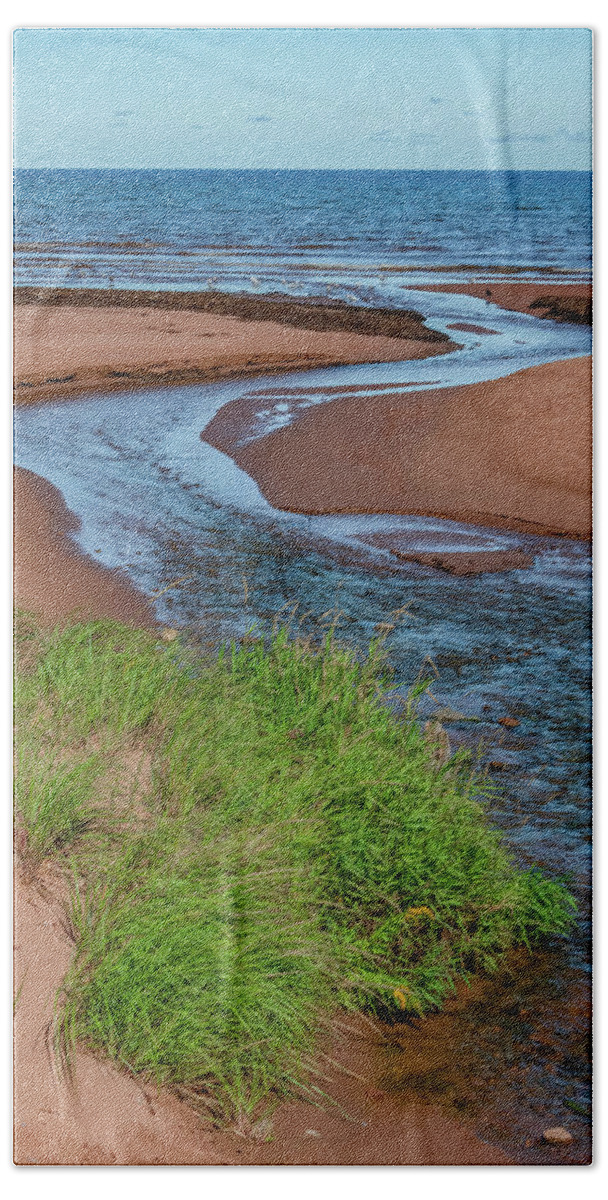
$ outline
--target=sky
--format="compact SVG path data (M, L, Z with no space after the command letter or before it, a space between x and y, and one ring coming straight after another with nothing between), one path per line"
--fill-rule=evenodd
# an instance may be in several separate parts
M15 156L16 167L348 169L589 169L591 133L591 33L585 29L161 29L151 28L22 28L14 34Z

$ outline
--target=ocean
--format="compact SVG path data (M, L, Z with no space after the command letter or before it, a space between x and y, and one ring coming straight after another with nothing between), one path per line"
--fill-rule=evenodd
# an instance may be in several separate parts
M569 877L581 905L577 933L499 983L484 1005L471 1006L454 1025L450 1063L425 1082L440 1095L451 1088L483 1134L488 1113L508 1113L489 1134L524 1162L526 1131L567 1122L583 1152L588 1130L589 1078L588 1056L590 825L590 558L588 545L562 538L538 538L444 521L387 514L313 518L274 510L248 476L198 436L218 408L246 393L261 396L251 438L291 421L310 403L331 403L334 385L355 386L373 402L374 388L399 392L491 379L539 363L590 353L590 330L505 310L475 297L416 291L418 285L466 280L587 280L591 263L591 180L587 172L91 171L17 171L15 187L16 284L34 286L241 291L341 299L362 305L417 308L431 327L448 332L454 322L473 324L452 353L415 362L363 365L288 375L29 405L15 411L16 461L54 482L82 522L76 540L96 560L122 570L155 601L160 620L188 629L206 651L252 627L267 631L277 613L295 608L310 633L329 610L339 611L338 636L363 651L378 624L404 609L386 648L402 696L431 658L437 677L432 691L437 702L473 719L449 727L453 743L480 749L480 762L490 763L496 790L488 808L518 860ZM368 535L397 529L414 549L524 548L535 565L515 573L456 578L413 564L399 564L367 541ZM495 717L507 711L521 722L509 738ZM473 326L488 325L498 336L479 338ZM425 700L420 715L431 716L435 702Z
M589 277L591 259L591 176L588 172L371 171L18 170L15 177L15 281L18 285L191 290L287 291L295 295L333 296L362 304L400 306L402 287L423 281L454 281L492 269L492 278L535 278L547 272L568 280Z

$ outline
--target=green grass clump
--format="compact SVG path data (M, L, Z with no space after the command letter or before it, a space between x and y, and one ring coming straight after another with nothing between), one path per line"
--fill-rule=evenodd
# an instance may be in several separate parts
M19 747L16 768L16 795L19 814L26 833L30 850L40 859L55 849L69 845L87 828L92 816L89 800L92 788L100 770L97 756L92 755L80 762L56 763L51 755L39 758L25 743Z
M392 1014L425 1012L439 1006L453 983L476 970L491 971L508 948L568 930L575 905L563 886L534 871L519 871L484 813L484 781L458 756L439 768L411 709L398 721L390 710L375 649L363 663L328 637L320 648L289 640L284 630L267 646L260 642L236 648L205 665L177 644L167 646L151 635L104 622L58 630L42 648L17 697L30 736L48 736L49 720L63 737L63 754L82 752L93 734L102 754L119 759L133 740L148 750L152 765L144 820L119 823L111 806L97 811L99 853L93 836L78 840L78 825L43 843L49 847L74 838L72 852L78 884L72 913L78 949L65 988L63 1033L67 1047L76 1036L106 1051L130 1068L189 1090L210 1104L213 1112L251 1111L262 1098L304 1085L319 1032L338 1006ZM35 830L39 811L30 803L28 821ZM37 714L35 697L43 697L43 717Z
M174 835L165 830L138 845L136 852L110 872L110 890L94 906L76 905L72 916L80 947L66 989L65 1026L135 1071L151 1072L157 1081L177 1085L216 1114L251 1111L262 1098L291 1089L305 1077L323 1013L332 1011L334 952L309 888L278 840L261 831L248 845L228 835L212 840L168 849Z

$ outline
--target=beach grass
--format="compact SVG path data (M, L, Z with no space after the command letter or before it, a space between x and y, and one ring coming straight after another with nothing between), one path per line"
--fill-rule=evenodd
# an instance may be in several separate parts
M316 645L279 632L270 640L248 638L205 662L187 644L109 622L70 625L48 634L26 621L17 627L23 653L16 691L18 740L17 817L32 855L57 855L70 880L75 953L58 1008L57 1042L69 1062L76 1040L106 1053L127 1069L172 1086L216 1119L231 1117L300 1089L318 1095L314 1053L337 1010L359 1010L397 1020L438 1009L454 984L476 972L492 972L509 948L569 932L575 905L563 884L517 866L486 817L487 784L464 754L440 764L416 718L416 697L396 716L377 643L362 661L328 634Z

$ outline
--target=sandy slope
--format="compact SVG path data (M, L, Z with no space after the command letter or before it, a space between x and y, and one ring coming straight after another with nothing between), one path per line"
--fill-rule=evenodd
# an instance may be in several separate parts
M21 608L35 612L48 624L53 624L71 615L83 618L112 618L134 624L148 626L154 623L152 609L147 602L120 573L105 570L79 551L69 534L78 528L78 520L67 508L60 492L46 480L23 468L14 468L14 575L15 603Z
M307 513L356 512L387 512L431 515L534 532L589 538L591 523L591 359L583 357L525 369L500 380L430 391L341 399L303 411L293 424L243 446L238 446L239 406L247 401L235 401L220 410L200 436L229 455L257 481L266 498L278 508Z
M72 293L36 302L27 289L28 302L17 302L14 313L15 374L15 400L19 404L80 395L91 390L120 391L171 383L186 383L353 363L422 358L454 349L454 344L446 336L426 328L421 319L412 314L329 306L266 302L261 298L235 297L230 305L223 296L219 310L193 307L196 301L211 303L204 294L154 294L119 303L131 293Z

